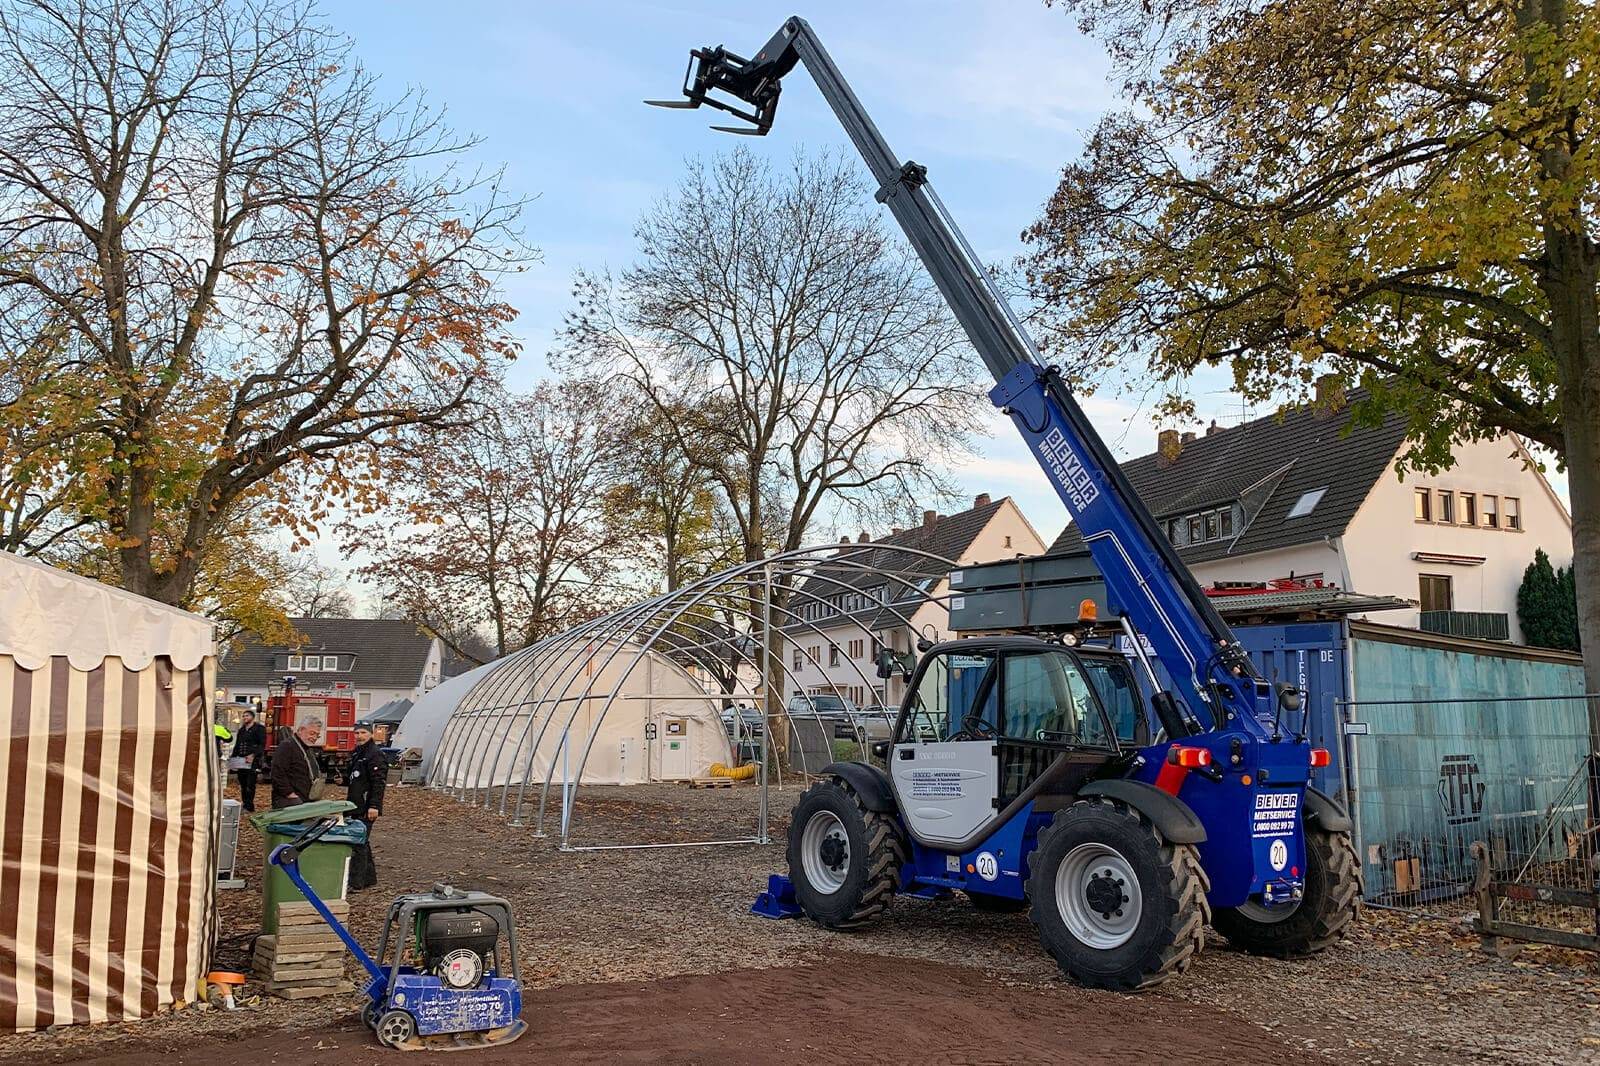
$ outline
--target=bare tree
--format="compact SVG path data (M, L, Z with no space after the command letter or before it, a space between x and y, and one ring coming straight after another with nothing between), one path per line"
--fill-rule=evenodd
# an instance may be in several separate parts
M189 602L209 537L248 493L276 524L304 533L337 501L366 507L379 495L377 453L404 427L462 422L474 388L515 347L504 330L513 312L496 298L492 276L526 256L512 228L520 205L502 198L492 176L459 172L451 163L467 148L414 93L385 101L349 49L301 0L171 0L113 3L84 0L17 0L0 9L0 345L6 354L8 386L0 392L0 496L7 546L27 551L58 547L64 534L111 550L124 587L169 603Z
M798 158L781 174L742 149L707 163L694 162L676 194L656 206L637 226L640 260L615 279L602 274L580 274L577 306L566 324L567 357L587 370L595 362L625 382L674 440L681 454L710 478L738 527L744 560L800 546L825 503L873 509L909 495L946 493L942 466L967 448L979 396L970 370L977 365L910 249L888 237L855 170L838 157Z
M289 613L294 617L317 618L353 617L355 610L354 600L347 586L347 581L314 557L306 556L289 576L284 590Z
M608 398L593 383L544 384L527 396L500 395L479 424L429 440L389 466L391 506L374 515L345 522L345 536L375 558L360 574L378 584L388 602L436 634L456 653L473 659L471 635L486 626L495 655L502 655L626 601L631 593L619 554L625 540L608 519L606 498L617 437L607 416Z

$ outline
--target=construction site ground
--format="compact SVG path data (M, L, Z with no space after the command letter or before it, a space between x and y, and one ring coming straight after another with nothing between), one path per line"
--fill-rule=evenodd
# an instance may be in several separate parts
M1190 971L1147 993L1131 996L1084 990L1062 978L1041 948L1026 916L983 914L960 898L945 903L899 900L887 918L861 933L834 933L802 921L768 921L747 912L769 873L782 870L785 813L799 792L794 785L772 793L774 844L568 852L490 810L418 787L393 787L374 840L381 885L352 897L352 925L359 940L372 945L390 896L443 881L505 895L517 909L528 1034L508 1048L471 1052L463 1062L539 1061L582 1063L1107 1062L1353 1063L1600 1062L1600 969L1590 955L1531 948L1511 962L1481 952L1476 937L1457 925L1369 909L1348 941L1314 959L1286 962L1243 955L1216 936ZM0 1064L57 1062L358 1064L394 1060L358 1021L359 994L293 1002L260 997L247 985L243 1009L230 1013L192 1005L150 1020L0 1037ZM679 842L753 835L757 802L755 786L699 791L680 784L625 787L584 786L572 819L572 844ZM246 889L221 893L221 966L245 966L250 934L259 927L260 837L246 826L240 840Z

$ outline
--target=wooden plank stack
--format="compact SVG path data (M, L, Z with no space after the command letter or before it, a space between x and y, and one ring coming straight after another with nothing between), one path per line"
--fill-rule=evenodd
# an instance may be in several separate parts
M308 902L279 903L277 935L263 935L256 940L253 971L273 996L292 1000L313 998L352 991L354 986L345 976L345 946L338 936ZM325 901L331 913L342 922L347 919L348 900Z

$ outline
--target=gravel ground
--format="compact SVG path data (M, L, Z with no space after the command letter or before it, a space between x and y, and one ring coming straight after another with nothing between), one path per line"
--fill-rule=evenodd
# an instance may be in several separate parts
M1025 916L986 915L965 904L900 900L886 919L857 934L832 933L800 921L768 922L747 915L752 897L784 863L781 844L562 853L527 827L512 827L494 813L417 788L395 788L375 840L381 887L355 896L352 908L355 935L371 944L390 895L443 881L505 894L517 910L524 981L534 996L569 986L800 966L840 966L850 953L969 969L1005 988L1047 996L1058 1012L1104 1014L1109 996L1066 983L1042 951ZM1370 910L1347 942L1310 960L1287 962L1246 957L1217 936L1187 974L1131 1001L1130 1010L1157 1025L1175 1016L1225 1017L1326 1062L1600 1062L1600 968L1590 956L1532 947L1512 963L1483 953L1461 928ZM223 1033L240 1040L271 1033L335 1033L348 1024L358 996L312 1001L256 1000L246 1011L227 1014L190 1008L141 1023L69 1028L53 1033L0 1037L0 1063L57 1061L178 1049ZM678 784L622 788L586 787L573 817L574 844L698 840L749 835L755 823L756 789L692 790ZM260 837L246 827L240 843L250 888L222 895L223 940L249 933L258 924ZM799 789L773 793L773 837L781 842L787 809ZM231 947L236 963L248 944Z

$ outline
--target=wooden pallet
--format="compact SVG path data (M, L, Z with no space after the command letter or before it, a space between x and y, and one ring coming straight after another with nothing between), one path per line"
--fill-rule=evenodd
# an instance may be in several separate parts
M689 778L689 786L694 789L705 789L732 788L735 784L734 779L722 777Z
M258 937L254 949L253 972L265 985L269 993L280 998L295 1000L351 992L354 986L345 976L345 944L307 901L279 904L277 934ZM348 901L328 901L328 910L341 922L348 914Z

